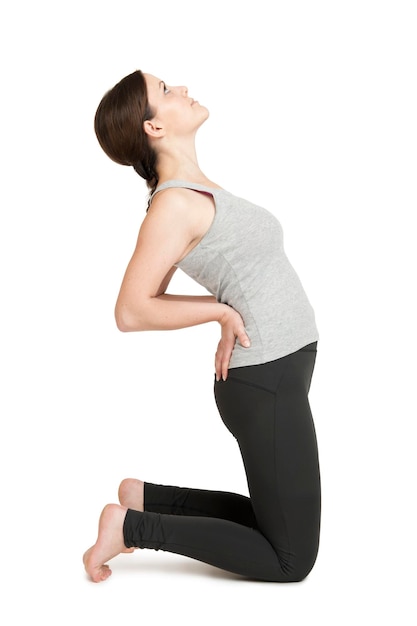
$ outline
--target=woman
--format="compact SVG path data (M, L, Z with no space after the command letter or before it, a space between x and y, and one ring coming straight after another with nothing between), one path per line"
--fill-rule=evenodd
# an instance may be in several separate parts
M131 165L146 180L150 193L148 209L122 283L115 310L117 326L122 331L176 329L217 321L222 331L215 358L215 398L222 419L239 444L247 477L250 496L158 485L126 478L119 487L120 505L108 504L101 513L97 542L84 555L85 569L95 583L106 579L112 573L106 562L120 553L140 548L160 549L194 558L251 579L281 582L302 581L312 569L318 552L320 517L320 475L315 432L308 399L318 337L314 314L301 284L284 252L281 225L270 212L225 191L205 176L198 165L195 147L196 132L209 115L207 109L188 96L187 87L169 87L157 77L136 70L104 95L95 115L95 130L101 146L109 157L122 165ZM165 292L178 266L213 295L201 296L170 295Z

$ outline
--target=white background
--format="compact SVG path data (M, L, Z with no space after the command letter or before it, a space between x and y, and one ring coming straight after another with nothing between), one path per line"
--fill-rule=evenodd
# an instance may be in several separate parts
M1 608L3 624L41 623L45 624L182 623L377 624L383 620L402 625L415 624L415 445L416 309L415 305L416 117L416 3L399 0L175 1L5 2L1 11L1 349ZM80 557L96 538L98 516L105 503L116 501L119 481L129 475L152 481L248 493L237 446L218 418L212 394L213 358L219 332L215 324L172 333L124 334L117 332L113 316L114 301L145 210L146 186L132 170L112 163L100 149L93 131L94 112L104 92L137 67L158 76L170 84L187 84L190 95L209 108L210 118L198 134L199 163L208 176L231 191L265 206L277 215L284 228L287 253L300 276L316 312L321 338L311 397L320 449L323 492L322 541L316 566L304 583L284 585L247 582L205 565L163 552L142 551L113 560L113 577L96 586L85 577ZM175 276L173 290L202 292L185 277Z

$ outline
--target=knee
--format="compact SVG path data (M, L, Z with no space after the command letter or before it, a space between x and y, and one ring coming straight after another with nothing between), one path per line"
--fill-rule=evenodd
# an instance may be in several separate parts
M306 579L312 570L314 566L316 559L316 555L306 559L298 559L290 569L287 573L287 582L297 583L302 581Z

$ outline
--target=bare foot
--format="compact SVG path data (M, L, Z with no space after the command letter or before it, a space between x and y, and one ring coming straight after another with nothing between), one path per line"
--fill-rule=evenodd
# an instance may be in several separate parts
M112 573L106 562L121 553L129 553L134 551L134 548L126 548L123 539L123 525L127 508L115 504L109 504L104 507L100 517L97 542L84 553L83 560L86 571L94 582L100 582L106 580Z
M144 510L144 483L140 480L131 478L127 478L122 481L119 487L118 494L119 500L121 505L127 508L143 512Z

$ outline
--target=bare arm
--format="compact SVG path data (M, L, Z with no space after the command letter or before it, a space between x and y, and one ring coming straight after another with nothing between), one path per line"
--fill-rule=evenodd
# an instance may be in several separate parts
M168 208L166 196L156 203L156 198L142 225L135 250L126 270L117 301L115 312L116 322L119 329L125 332L149 330L174 330L215 321L222 325L222 339L225 347L218 365L216 363L216 372L225 378L232 350L237 336L243 345L248 341L241 316L227 305L219 303L211 296L178 296L164 293L175 271L174 264L184 256L192 245L198 225L195 221L197 212L191 210L184 200L184 196L171 194Z

